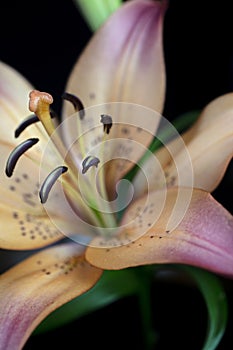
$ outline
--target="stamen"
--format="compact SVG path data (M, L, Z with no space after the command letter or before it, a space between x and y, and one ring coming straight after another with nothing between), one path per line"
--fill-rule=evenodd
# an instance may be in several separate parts
M45 92L41 92L37 90L34 90L30 92L29 97L30 98L29 103L29 107L30 111L35 113L38 117L42 124L45 130L49 136L59 152L63 158L63 160L65 156L67 160L69 157L70 159L69 154L67 156L67 151L65 146L63 142L58 133L55 132L56 128L56 126L53 122L51 116L51 112L50 105L53 101L53 99L51 95Z
M56 168L46 177L46 178L43 183L39 192L40 199L42 204L44 204L47 200L52 187L60 176L64 173L67 172L68 168L65 166L60 166Z
M25 153L25 152L39 141L39 139L37 138L31 138L26 140L17 146L11 153L7 161L5 172L8 177L11 177L12 175L17 162L21 155Z
M41 121L40 120L36 114L32 114L24 119L20 124L15 131L15 138L18 138L23 131L29 126L39 121ZM51 118L53 118L57 117L56 113L52 110L50 110L50 114Z
M37 115L33 114L23 120L20 125L19 125L15 131L15 138L18 138L21 133L30 125L35 123L39 121L39 117L38 119Z
M72 103L76 112L79 112L80 119L82 120L84 118L85 114L84 106L83 105L80 99L76 96L72 94L65 92L64 92L62 96L62 98Z
M82 174L86 173L89 168L93 166L97 167L100 161L97 157L91 156L86 157L83 161L82 164L83 169L82 170Z
M104 114L103 115L102 113L100 122L103 123L103 131L107 133L108 135L112 126L112 117L108 115Z

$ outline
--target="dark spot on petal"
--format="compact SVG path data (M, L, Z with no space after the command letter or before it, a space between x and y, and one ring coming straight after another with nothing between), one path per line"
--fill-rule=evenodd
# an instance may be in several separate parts
M94 92L91 92L89 95L90 100L91 99L95 99L96 96Z
M122 133L126 135L130 133L129 129L125 127L124 126L121 130Z

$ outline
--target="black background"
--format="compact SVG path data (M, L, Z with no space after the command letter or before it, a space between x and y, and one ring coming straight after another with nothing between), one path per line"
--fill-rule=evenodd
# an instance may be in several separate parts
M214 98L233 89L233 16L230 6L230 1L217 1L171 0L165 17L164 34L164 44L167 75L167 92L164 116L171 120L182 113L195 109L201 109ZM24 75L37 89L50 92L55 100L55 108L58 113L61 105L61 95L64 90L67 77L78 56L91 36L91 33L72 0L42 0L38 2L1 2L0 8L1 14L0 59L11 65ZM44 335L31 337L25 346L25 350L49 348L49 343L56 349L71 348L80 349L85 344L87 348L95 346L104 349L110 349L112 344L116 346L143 349L139 312L136 298L127 298L65 327ZM152 292L155 328L160 332L160 340L156 349L161 350L176 348L190 350L200 350L204 335L206 316L205 305L197 289L192 286L168 280L155 283ZM233 167L231 163L222 182L213 195L233 213L232 198L233 176ZM232 281L222 279L229 299L229 321L227 330L218 349L223 350L231 349L233 345L232 327L233 313L232 297L233 287ZM67 346L61 345L62 340L67 341Z

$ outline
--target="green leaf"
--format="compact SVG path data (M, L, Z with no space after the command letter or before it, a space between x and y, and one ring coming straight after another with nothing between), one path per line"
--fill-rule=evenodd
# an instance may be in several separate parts
M69 302L53 312L38 326L34 333L37 334L54 329L81 317L104 307L122 298L136 293L139 288L139 280L133 269L128 270L110 271L104 271L103 275L96 285L92 289L75 299Z
M113 12L117 10L117 8L121 6L122 0L74 0L74 2L77 6L86 21L88 25L92 31L96 31L106 20Z
M182 269L190 275L194 280L198 286L205 300L208 311L209 321L208 330L205 342L202 350L212 350L216 349L222 338L224 334L227 323L228 317L228 308L226 295L223 287L218 277L204 270L192 267L187 266L183 266Z

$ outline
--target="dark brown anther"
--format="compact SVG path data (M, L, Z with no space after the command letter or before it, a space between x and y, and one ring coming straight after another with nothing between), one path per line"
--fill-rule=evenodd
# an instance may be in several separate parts
M5 172L8 177L11 177L12 175L17 162L21 155L25 153L25 152L39 141L39 139L37 138L31 138L26 140L17 146L11 153L7 161Z
M76 96L72 94L65 92L64 92L62 96L62 98L72 103L76 112L79 112L79 116L82 121L83 117L84 119L85 113L84 107L80 99Z
M34 114L31 115L24 119L21 123L17 128L15 131L15 138L18 138L19 136L28 126L33 124L39 121L39 118Z
M83 161L82 164L83 170L82 168L82 173L85 174L90 167L95 166L97 168L98 165L100 161L97 157L91 156L86 157Z
M56 168L51 172L49 174L44 181L40 189L39 194L40 199L42 204L44 204L47 200L51 189L57 180L63 173L67 172L68 168L65 166L60 166Z
M14 133L15 138L18 138L23 131L29 126L40 121L36 114L31 114L22 121L15 131L15 135ZM52 110L50 112L51 118L53 118L57 117L56 113Z
M112 126L112 117L108 115L104 114L103 115L102 113L100 122L103 123L103 127L104 133L105 131L108 135Z

